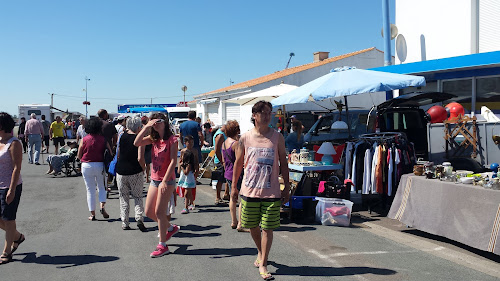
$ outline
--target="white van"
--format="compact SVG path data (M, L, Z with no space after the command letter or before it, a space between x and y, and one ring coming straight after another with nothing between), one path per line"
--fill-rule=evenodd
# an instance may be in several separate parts
M41 121L41 115L45 115L46 119L50 122L52 122L51 117L51 109L49 104L19 104L18 107L19 113L18 117L20 120L23 116L26 120L29 120L32 113L34 113L37 115L37 119Z
M171 120L176 119L188 119L188 112L192 110L190 107L169 107L165 109L168 111L169 117Z

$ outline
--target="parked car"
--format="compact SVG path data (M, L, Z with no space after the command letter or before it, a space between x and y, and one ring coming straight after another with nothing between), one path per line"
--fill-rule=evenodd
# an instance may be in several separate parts
M312 145L320 145L326 141L330 141L334 143L342 143L349 139L356 138L362 134L373 132L375 117L370 118L368 126L367 125L369 110L349 110L349 119L345 112L332 112L326 114L316 121L309 131L305 134L304 139L307 148L312 149ZM332 124L339 120L349 123L350 135L348 130L344 130L332 129Z
M175 135L176 133L176 135L180 134L180 125L184 122L190 120L187 118L175 118L171 120L171 127Z
M445 101L457 97L449 93L437 92L428 92L426 93L418 92L406 94L386 101L377 106L377 115L376 130L382 132L405 132L409 141L414 143L415 150L417 158L429 159L428 154L427 124L430 120L427 113L420 107Z

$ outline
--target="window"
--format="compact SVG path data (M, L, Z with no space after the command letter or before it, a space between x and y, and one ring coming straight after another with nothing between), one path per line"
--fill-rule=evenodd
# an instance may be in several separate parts
M37 115L41 115L41 113L42 115L41 110L28 110L28 115L32 115L30 114L35 113Z
M477 78L476 83L476 110L475 112L479 113L482 106L485 106L492 110L495 113L500 113L500 77L488 77L484 78Z
M472 92L472 79L467 79L443 80L442 85L443 92L453 94L458 97L453 99L450 101L455 101L459 103L463 106L467 113L471 112Z

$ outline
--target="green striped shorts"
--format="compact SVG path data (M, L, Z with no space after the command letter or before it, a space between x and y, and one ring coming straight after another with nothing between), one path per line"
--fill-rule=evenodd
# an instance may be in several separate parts
M241 205L242 203L241 216L241 222L243 228L252 228L260 226L262 229L266 229L270 230L278 228L280 225L280 214L281 200L272 198L273 199L246 198L242 196Z

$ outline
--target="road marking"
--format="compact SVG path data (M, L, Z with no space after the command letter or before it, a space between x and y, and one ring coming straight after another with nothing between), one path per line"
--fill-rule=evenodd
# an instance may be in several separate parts
M417 250L431 253L433 255L464 266L469 268L495 277L500 278L500 268L497 263L487 260L481 259L463 252L460 252L441 246L420 238L386 228L369 222L362 223L370 228L360 228L363 230L407 246Z
M417 250L399 251L382 251L360 252L352 252L336 253L325 255L321 254L314 250L309 250L309 252L314 254L321 258L340 257L346 256L365 255L372 255L393 254L399 254L412 253L416 253L421 251L430 252L435 251L439 251L444 249L446 248L439 246L441 247L436 247L432 249Z

